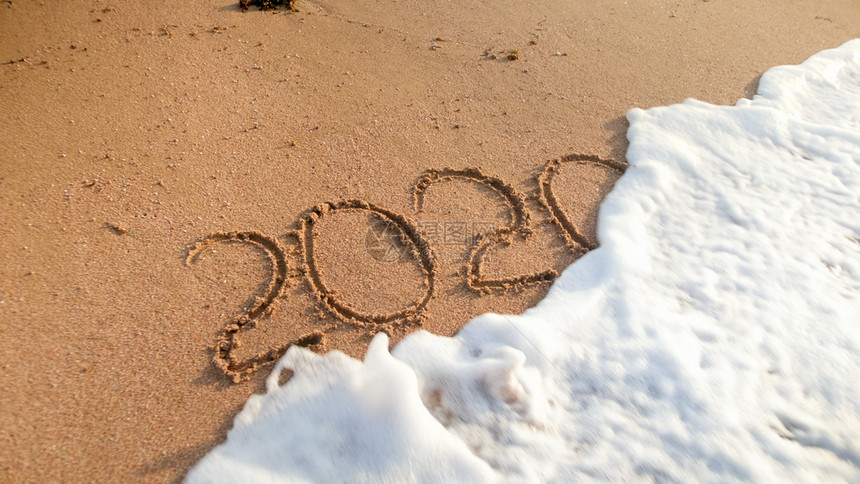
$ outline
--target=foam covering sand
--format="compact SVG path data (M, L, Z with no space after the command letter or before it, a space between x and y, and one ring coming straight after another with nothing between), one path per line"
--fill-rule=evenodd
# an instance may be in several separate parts
M362 363L335 351L322 357L295 346L288 351L269 378L267 393L250 397L224 443L211 452L189 473L188 482L356 482L618 481L652 479L663 482L740 480L759 482L857 481L860 477L860 387L856 377L860 357L860 181L860 39L818 54L801 65L773 68L762 77L758 95L728 108L690 100L680 105L629 111L629 168L601 206L597 247L564 271L542 302L519 316L488 314L476 318L451 339L420 331L404 339L389 356L386 335L378 334ZM295 373L286 386L277 385L281 368Z

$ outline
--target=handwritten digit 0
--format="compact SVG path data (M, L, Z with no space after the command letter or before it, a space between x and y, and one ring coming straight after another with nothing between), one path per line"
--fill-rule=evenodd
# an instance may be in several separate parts
M597 243L589 241L585 235L570 220L561 208L558 201L553 192L552 181L562 165L569 163L583 165L594 165L603 167L615 172L619 177L624 173L626 166L613 160L605 160L593 155L574 154L547 162L543 170L537 177L539 188L540 201L549 212L552 220L560 229L570 250L580 256L597 247Z
M434 294L436 273L434 254L429 244L422 236L413 222L401 215L365 201L359 200L343 200L319 205L311 210L301 220L300 236L306 275L314 294L323 307L340 320L358 326L382 326L397 323L416 322L423 318L423 312ZM364 312L341 301L334 292L327 287L316 260L314 250L315 227L317 222L338 211L362 211L369 212L397 228L402 235L402 242L410 244L413 248L412 254L419 262L425 281L426 292L419 300L410 304L407 308L389 313L375 314Z

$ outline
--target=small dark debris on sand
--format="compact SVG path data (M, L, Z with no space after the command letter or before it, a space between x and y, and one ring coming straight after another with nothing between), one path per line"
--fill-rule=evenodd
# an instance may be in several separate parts
M117 235L123 235L127 234L128 230L117 224L116 223L108 222L106 225L111 231Z
M281 5L295 12L295 8L293 5L293 0L240 0L239 5L242 11L247 11L251 6L255 6L262 10L277 10Z

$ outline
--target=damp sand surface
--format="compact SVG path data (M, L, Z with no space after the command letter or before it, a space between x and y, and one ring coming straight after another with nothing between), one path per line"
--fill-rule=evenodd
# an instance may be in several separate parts
M395 342L417 328L450 336L471 318L485 312L517 313L541 300L551 278L596 243L594 224L598 204L625 165L625 112L694 98L723 105L754 92L760 74L774 65L795 63L859 35L860 7L850 0L806 4L717 2L626 4L622 2L461 3L456 6L422 2L293 2L298 12L241 12L236 2L163 2L158 5L93 2L16 2L0 5L0 225L0 357L0 393L6 410L0 418L0 481L176 481L211 448L223 441L235 414L262 383L271 362L289 343L361 357L375 331L385 328Z

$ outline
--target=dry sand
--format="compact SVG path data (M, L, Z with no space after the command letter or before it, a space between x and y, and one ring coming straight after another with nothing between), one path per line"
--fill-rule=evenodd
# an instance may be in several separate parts
M436 252L433 295L423 307L423 328L448 336L482 311L520 312L544 296L547 283L516 291L475 292L467 287L472 276L491 281L562 269L578 255L536 201L541 191L536 180L547 161L577 152L623 162L627 109L677 103L689 97L726 105L755 92L758 76L772 66L794 63L860 35L860 5L854 0L749 2L745 0L488 2L415 0L358 1L298 0L298 13L241 12L231 0L146 2L44 1L6 0L0 6L0 304L0 399L0 481L174 481L226 435L233 417L269 370L265 368L236 385L213 363L213 347L226 326L265 295L280 258L258 243L222 242L202 248L190 264L184 263L195 243L212 232L258 232L282 251L286 277L274 313L240 328L242 345L229 351L241 361L318 330L328 333L320 350L338 349L360 357L376 325L348 324L320 306L302 269L300 218L320 204L341 199L363 200L412 220ZM360 316L394 314L426 299L428 272L390 217L366 209L333 211L313 222L315 267L338 302ZM487 247L480 275L466 270L475 235L517 225L506 197L486 183L459 177L427 188L422 213L415 212L413 191L425 170L478 168L522 194L535 236L502 249ZM560 167L551 182L557 207L585 242L593 244L596 206L617 176L609 169L572 163ZM388 326L397 338L417 327L412 321Z

